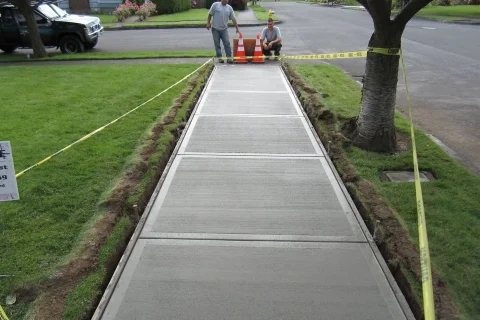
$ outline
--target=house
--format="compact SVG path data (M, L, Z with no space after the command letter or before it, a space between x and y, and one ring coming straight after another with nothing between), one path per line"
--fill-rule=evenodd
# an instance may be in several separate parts
M73 13L87 13L99 11L102 12L113 12L118 5L122 3L122 0L66 0L62 1L58 1L57 5L68 12Z

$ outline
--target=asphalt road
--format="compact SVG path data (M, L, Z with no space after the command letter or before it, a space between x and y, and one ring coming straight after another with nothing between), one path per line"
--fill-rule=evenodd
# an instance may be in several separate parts
M445 144L450 152L475 173L480 174L480 134L479 130L480 112L480 26L450 24L421 20L412 20L408 24L403 37L403 44L410 89L414 106L414 120L416 124ZM273 9L275 13L283 22L280 26L284 40L283 54L296 54L324 53L365 50L373 29L373 24L367 12L291 2L262 3L268 9ZM205 29L158 29L156 30L122 31L108 31L103 34L96 51L180 50L193 49L211 49L213 45L210 32ZM352 59L350 60L331 61L359 80L364 73L365 59ZM403 78L400 72L397 108L401 111L406 110ZM242 32L246 38L254 37L263 27L241 27ZM234 37L234 30L230 28L230 36Z

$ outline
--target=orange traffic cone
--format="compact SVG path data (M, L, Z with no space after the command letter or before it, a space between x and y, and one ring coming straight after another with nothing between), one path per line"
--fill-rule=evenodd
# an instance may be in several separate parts
M252 61L254 63L264 63L264 58L260 43L260 35L257 34L256 39L254 55Z
M240 32L239 36L238 47L237 51L237 55L235 58L235 62L238 63L247 63L247 62L244 45L243 40L243 36Z

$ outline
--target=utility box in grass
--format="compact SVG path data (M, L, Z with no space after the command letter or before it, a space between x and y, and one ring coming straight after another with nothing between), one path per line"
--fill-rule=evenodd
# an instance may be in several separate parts
M256 39L254 38L245 38L243 39L245 51L245 55L250 57L254 55ZM233 53L234 57L239 56L237 55L238 47L238 40L240 39L233 39ZM260 40L260 46L264 45L263 44L263 40ZM249 58L248 61L251 61L251 58Z

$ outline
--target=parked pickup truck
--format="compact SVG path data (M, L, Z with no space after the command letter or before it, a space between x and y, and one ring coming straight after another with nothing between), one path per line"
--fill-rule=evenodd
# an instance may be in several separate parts
M42 41L46 47L54 47L59 48L64 53L79 53L96 46L99 38L103 31L103 27L99 18L92 16L68 14L68 13L52 3L41 2L33 5L34 13ZM21 12L14 6L8 3L3 3L0 7L0 49L6 53L10 53L14 51L18 48L31 48L31 42L27 27L25 18Z

